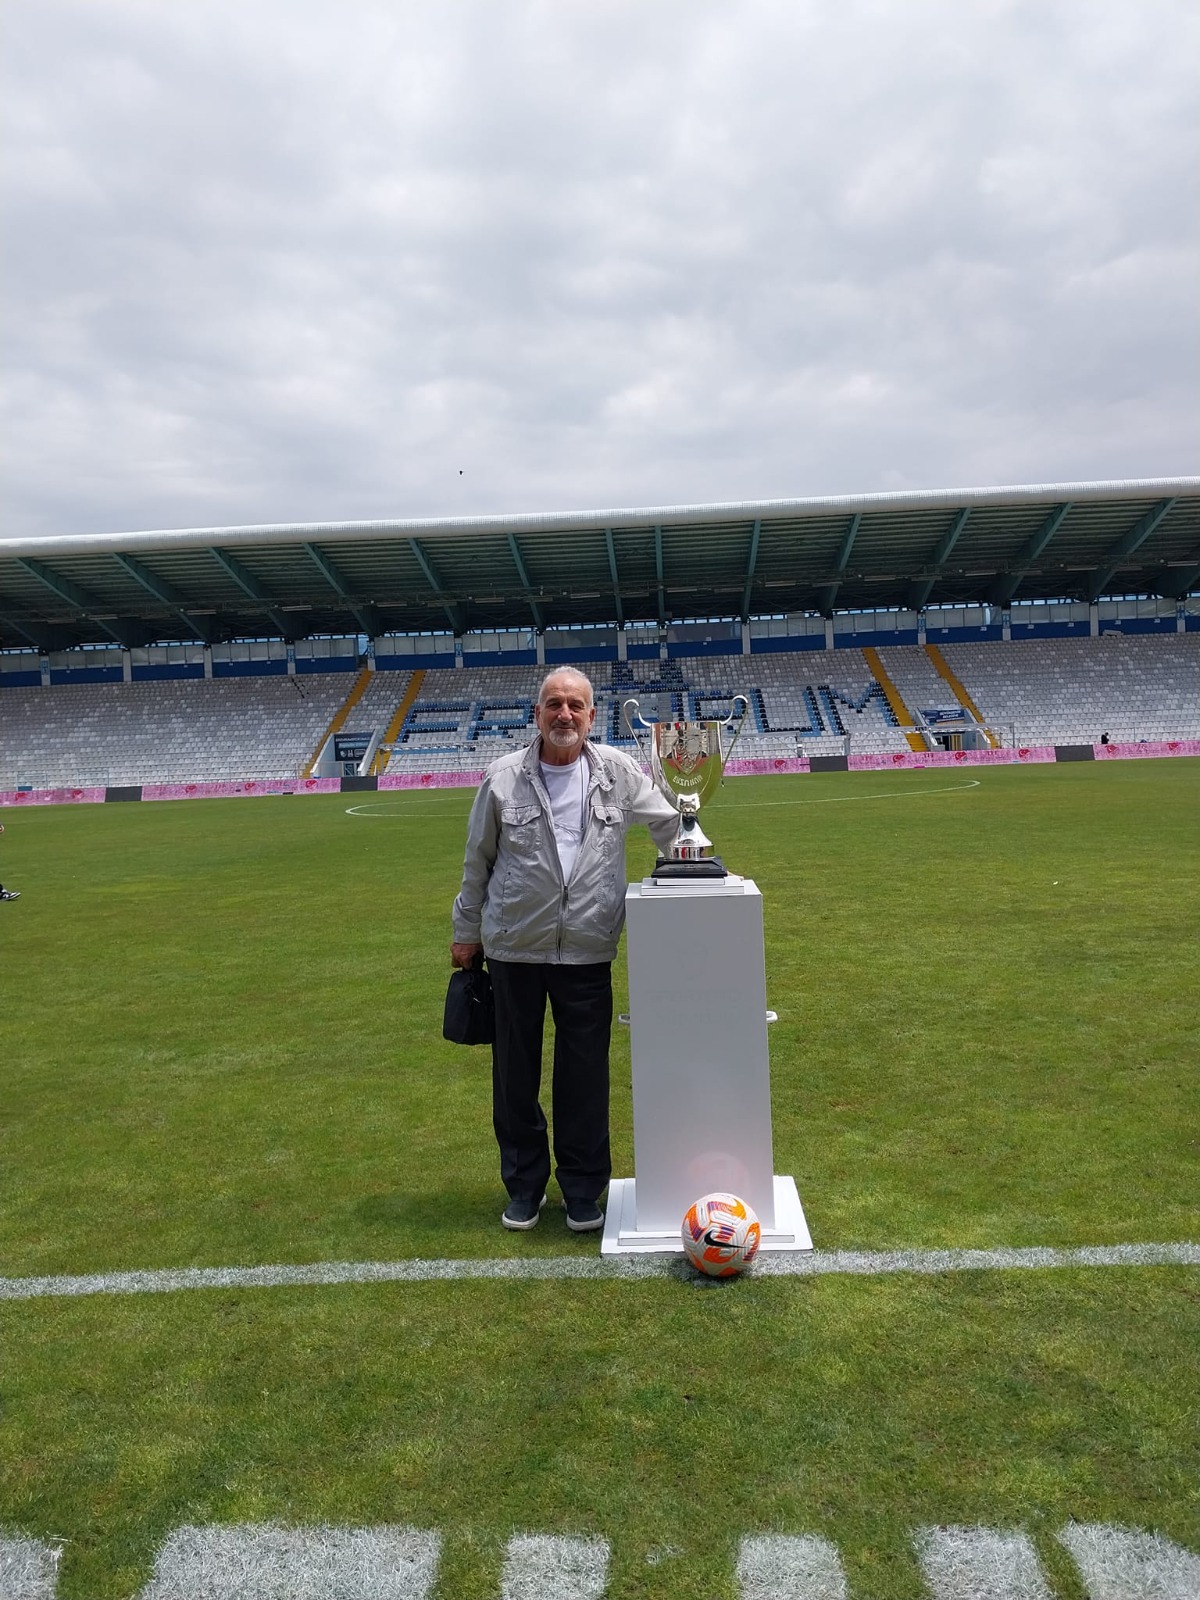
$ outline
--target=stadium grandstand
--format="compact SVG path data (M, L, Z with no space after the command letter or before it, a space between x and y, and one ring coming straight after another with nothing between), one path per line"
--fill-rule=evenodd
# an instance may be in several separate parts
M536 689L547 668L566 661L586 669L597 687L597 737L627 743L622 706L633 697L647 719L726 718L738 693L750 701L732 772L954 760L1080 759L1106 754L1200 752L1200 478L1179 478L576 513L0 539L0 802L459 783L474 781L490 759L530 738Z

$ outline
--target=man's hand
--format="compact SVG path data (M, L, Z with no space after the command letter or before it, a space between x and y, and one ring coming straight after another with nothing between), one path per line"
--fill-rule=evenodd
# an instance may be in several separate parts
M469 970L478 956L482 954L483 948L482 943L459 943L453 942L450 947L451 962L454 967Z

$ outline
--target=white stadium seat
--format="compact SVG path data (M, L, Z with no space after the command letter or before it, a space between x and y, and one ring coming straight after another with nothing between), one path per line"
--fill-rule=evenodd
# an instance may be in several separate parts
M355 681L347 672L307 675L0 689L0 789L96 784L113 786L220 779L292 778L301 771ZM1114 743L1200 737L1200 634L944 644L941 652L991 730L1006 745L1095 743L1105 731ZM749 694L752 704L737 749L738 758L837 755L870 754L907 751L908 741L858 649L591 664L597 699L596 737L628 741L620 710L625 699L640 697L649 713L723 718L735 693ZM532 707L545 667L520 665L428 670L392 751L388 773L476 771L532 736ZM955 693L919 646L892 646L879 651L885 668L910 713L955 705ZM374 673L346 723L347 731L385 733L411 680L407 670Z

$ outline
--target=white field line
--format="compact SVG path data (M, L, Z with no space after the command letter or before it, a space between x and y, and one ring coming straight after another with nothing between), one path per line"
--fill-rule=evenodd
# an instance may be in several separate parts
M871 794L835 796L812 799L805 798L771 801L730 802L721 806L723 813L740 809L757 809L790 806L806 806L819 804L856 802L894 798L909 798L969 791L981 786L981 780L974 779L952 785L935 788L908 789L882 792Z
M756 809L867 801L891 798L909 798L969 791L981 786L981 780L974 779L952 785L933 788L917 788L858 795L847 795L808 799L803 798L773 801L730 802L722 805L723 812L741 809ZM377 803L364 803L345 808L347 815L374 817L426 814L432 808L427 805L407 805L400 807L384 807Z
M601 1600L607 1587L610 1547L606 1540L569 1538L544 1535L516 1535L508 1541L501 1585L501 1600L582 1600Z
M158 1553L153 1575L137 1600L427 1600L437 1576L442 1540L440 1532L390 1526L360 1528L327 1526L295 1527L266 1523L180 1527L168 1535ZM1023 1530L944 1526L915 1530L913 1543L933 1600L1052 1600L1031 1538ZM1200 1557L1159 1534L1112 1524L1069 1524L1055 1536L1074 1558L1089 1600L1196 1600L1200 1592ZM736 1576L740 1600L848 1600L845 1574L837 1547L819 1535L748 1536L740 1540ZM501 1600L601 1600L607 1586L610 1547L607 1540L518 1533L509 1538L501 1583ZM55 1600L60 1549L26 1538L0 1537L0 1595L5 1600Z
M740 1600L846 1600L849 1593L838 1549L822 1536L747 1536L740 1541L737 1567Z
M389 806L382 802L362 803L345 808L345 814L353 816L375 817L382 816L412 815L427 815L439 809L432 795L423 802L409 803L398 806ZM445 813L450 821L461 813ZM465 819L465 811L460 814ZM446 790L438 792L443 795Z
M5 1537L0 1534L0 1595L6 1600L54 1600L57 1588L57 1575L62 1547L49 1545L27 1537Z
M1024 1530L1005 1531L979 1527L937 1527L924 1529L914 1540L919 1562L934 1600L1054 1600L1032 1541Z
M1200 1557L1159 1534L1108 1524L1070 1524L1057 1535L1058 1541L1070 1552L1084 1579L1089 1600L1196 1600L1200 1593Z
M677 1254L652 1255L403 1260L386 1262L323 1262L307 1264L121 1271L86 1275L0 1278L0 1301L54 1297L176 1292L193 1289L236 1289L477 1280L659 1279L672 1275L709 1287L713 1281L694 1273ZM1054 1247L774 1253L760 1257L751 1270L755 1277L868 1276L897 1273L932 1275L961 1271L1170 1266L1200 1266L1200 1244L1185 1242L1058 1248Z
M437 1533L390 1526L355 1528L323 1526L293 1528L271 1523L258 1525L184 1526L174 1531L161 1546L151 1580L140 1592L137 1600L327 1600L339 1596L361 1600L428 1600L437 1569L442 1541Z

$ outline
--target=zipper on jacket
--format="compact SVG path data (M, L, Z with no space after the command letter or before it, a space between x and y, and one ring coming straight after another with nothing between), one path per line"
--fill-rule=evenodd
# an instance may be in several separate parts
M565 920L568 902L568 887L564 884L560 901L556 943L556 954L561 958L565 925Z
M562 874L561 860L558 854L556 841L554 837L554 826L553 811L548 794L539 772L529 772L529 778L550 833L554 845L553 852L553 860L559 872L560 879L564 884L564 899L565 897L565 881Z

